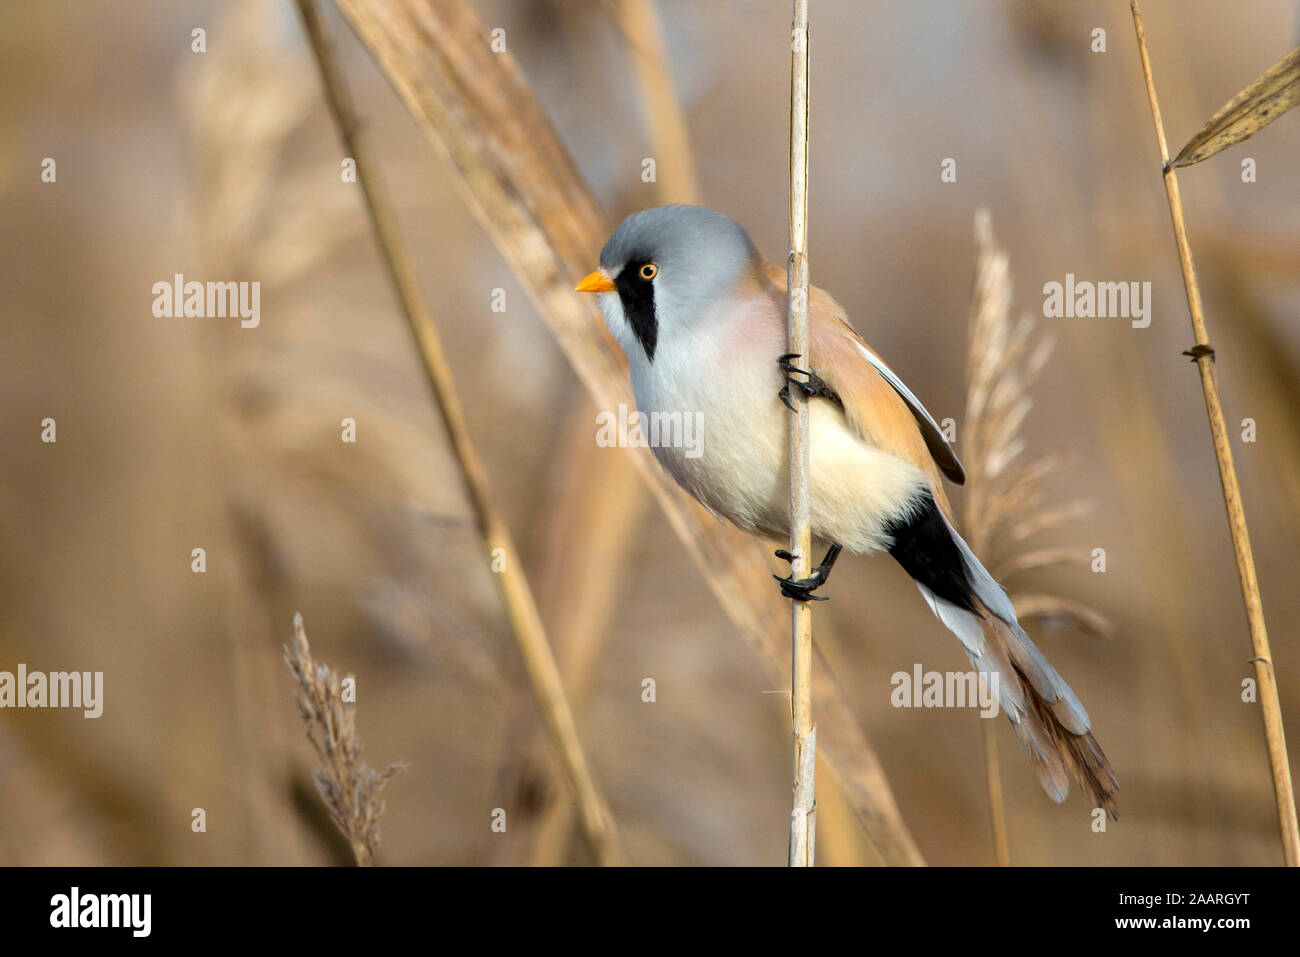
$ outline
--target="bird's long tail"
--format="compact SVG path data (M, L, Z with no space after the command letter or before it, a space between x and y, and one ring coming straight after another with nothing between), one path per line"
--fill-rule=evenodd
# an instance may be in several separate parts
M1058 803L1067 797L1071 776L1090 792L1097 806L1105 808L1112 818L1118 818L1115 796L1118 786L1111 767L1091 731L1091 720L1077 697L1019 625L1011 601L950 524L945 522L960 555L960 562L969 591L969 610L948 598L964 599L948 590L948 597L942 597L916 576L918 587L936 615L960 639L975 670L985 676L996 675L1000 709L1008 716L1045 792Z

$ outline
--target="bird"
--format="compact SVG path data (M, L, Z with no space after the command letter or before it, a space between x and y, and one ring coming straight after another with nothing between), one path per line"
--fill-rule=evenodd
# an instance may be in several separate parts
M787 412L792 387L809 397L811 537L827 554L805 579L779 578L782 594L797 601L822 600L814 592L824 585L839 554L888 552L913 580L935 616L956 636L976 671L997 696L1045 793L1058 804L1067 798L1071 777L1084 787L1098 806L1117 819L1116 776L1092 732L1092 721L1079 699L1021 627L1010 598L959 535L943 482L964 483L964 468L935 420L904 382L850 325L845 311L826 291L810 286L808 303L809 345L807 357L786 352L786 271L765 261L745 228L723 213L697 206L667 205L634 212L615 229L599 255L599 267L580 281L574 291L595 294L607 327L624 352L639 413L694 416L703 440L693 453L669 441L652 444L653 455L676 482L711 512L763 540L790 541ZM776 557L792 562L794 555L781 548Z

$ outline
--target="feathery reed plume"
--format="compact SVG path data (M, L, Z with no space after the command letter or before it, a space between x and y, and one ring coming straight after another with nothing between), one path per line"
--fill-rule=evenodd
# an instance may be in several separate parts
M505 569L494 576L544 723L553 740L580 809L584 827L601 864L618 864L622 858L613 817L587 761L547 635L511 533L490 495L486 469L473 444L458 393L436 324L420 291L413 265L401 240L396 220L376 165L358 135L360 125L324 23L313 0L298 0L298 7L322 76L326 97L342 138L354 161L377 242L418 349L442 422L446 429L483 539L484 556L499 555Z
M1056 454L1025 458L1026 442L1019 432L1033 403L1028 393L1050 354L1053 343L1049 337L1036 337L1036 319L1027 313L1017 321L1012 319L1012 286L1008 255L996 243L988 212L981 207L975 217L977 264L969 327L965 429L967 477L963 519L968 542L977 554L1002 556L993 573L1001 583L1031 570L1065 562L1086 562L1088 553L1073 549L1015 550L1027 537L1087 511L1083 503L1075 502L1044 509L1044 482L1059 470L1060 460ZM1084 632L1108 634L1111 626L1103 616L1079 603L1045 593L1013 597L1021 622L1044 618L1074 625ZM996 727L993 721L981 720L995 857L1000 867L1010 864L1007 827L997 755Z
M996 243L988 211L980 208L974 221L978 255L969 329L967 372L968 389L963 443L969 460L963 518L969 545L996 560L994 575L1001 582L1056 564L1086 563L1089 554L1081 549L1060 548L1024 549L1022 544L1036 534L1088 512L1088 503L1073 501L1045 508L1045 482L1060 472L1061 457L1053 453L1024 458L1027 444L1019 432L1034 403L1029 393L1052 352L1054 342L1049 336L1036 336L1037 324L1031 313L1012 320L1012 284L1007 254ZM1075 602L1044 595L1028 595L1030 609L1018 612L1021 618L1051 618L1089 632L1110 632L1105 618Z
M1185 353L1197 364L1235 553L1239 579L1251 635L1259 698L1285 861L1288 866L1300 866L1300 833L1275 674L1249 534L1219 389L1213 349L1209 342L1200 290L1185 223L1176 171L1171 163L1152 72L1138 0L1130 2L1139 54L1163 171L1163 176L1195 341L1195 345Z
M808 311L807 213L809 80L808 47L808 0L794 0L792 43L789 164L790 168L789 245L787 292L787 353L807 357L809 348ZM791 867L814 865L816 808L815 791L816 730L812 716L812 603L791 599L792 680L791 706L794 744L794 780L788 863ZM800 389L793 389L789 422L790 515L792 579L803 579L811 573L810 452L810 428L807 397Z
M382 793L389 780L405 766L401 761L377 770L363 763L361 744L356 728L355 703L344 701L340 674L313 658L300 612L294 614L294 639L284 647L284 659L296 683L296 701L309 738L323 764L313 772L316 787L333 820L350 844L359 866L372 865L380 845L380 820L384 811Z
M340 9L432 144L449 160L468 203L553 332L577 374L601 409L633 404L622 357L593 304L580 301L571 288L596 259L607 229L599 208L510 53L494 53L482 41L485 27L463 0L337 0ZM773 682L786 682L789 674L788 607L765 578L772 561L764 546L742 532L723 526L664 475L646 447L629 451L635 464L701 575ZM813 695L822 730L821 746L841 774L846 794L883 859L892 864L919 865L925 862L901 816L886 776L843 691L828 680L814 685Z

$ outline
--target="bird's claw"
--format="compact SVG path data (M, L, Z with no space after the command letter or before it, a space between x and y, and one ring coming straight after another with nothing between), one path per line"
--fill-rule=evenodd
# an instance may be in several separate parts
M786 383L777 395L791 412L797 411L791 401L790 385L794 386L808 398L824 397L840 403L839 396L814 372L794 366L790 360L800 358L799 353L786 353L777 358L778 366L786 377ZM805 380L794 378L794 375L807 376Z
M778 392L778 397L791 413L797 413L797 409L791 401L790 385L793 385L804 393L806 397L811 397L809 390L809 383L792 377L797 374L808 376L811 380L813 374L808 370L801 369L794 366L790 360L800 358L801 354L797 353L787 353L778 357L777 363L780 370L785 374L786 382Z
M780 356L777 361L779 369L787 374L794 373L806 375L811 377L812 373L808 370L801 369L794 366L790 360L794 359L801 358L801 354L797 353L787 353Z
M802 579L795 579L791 576L783 578L779 576L773 575L774 579L780 583L780 588L783 596L790 599L803 602L812 601L827 601L828 597L811 594L814 590L824 583L825 579L819 572L814 571L813 575Z
M793 575L783 578L773 574L773 578L779 582L783 596L793 600L806 602L811 600L824 601L829 599L821 596L816 596L811 593L826 582L842 548L839 544L832 544L819 565L812 569L811 573L807 578L795 579ZM781 560L793 563L797 556L794 552L784 549L776 549L774 555Z

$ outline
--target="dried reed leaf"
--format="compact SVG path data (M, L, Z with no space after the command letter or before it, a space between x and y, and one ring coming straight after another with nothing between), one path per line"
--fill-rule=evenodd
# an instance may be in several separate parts
M539 600L557 642L557 656L575 709L581 708L591 676L612 635L611 625L619 592L618 584L649 508L649 492L626 457L598 455L590 440L589 425L594 411L587 400L578 401L561 470L564 478L552 490L553 499L542 511L549 516L546 552L551 557L539 582ZM611 11L635 66L641 103L653 142L651 154L660 159L656 191L659 201L699 205L700 194L684 116L672 79L658 12L652 0L624 0ZM529 857L533 865L552 866L562 863L568 850L573 807L564 793L540 812ZM531 738L512 759L508 771L515 777L516 790L528 783L522 776L540 764L536 738ZM588 29L585 12L570 10L571 27L585 34Z
M1238 94L1212 117L1209 121L1183 148L1170 164L1174 168L1189 166L1202 161L1252 136L1300 103L1300 47L1296 47Z

